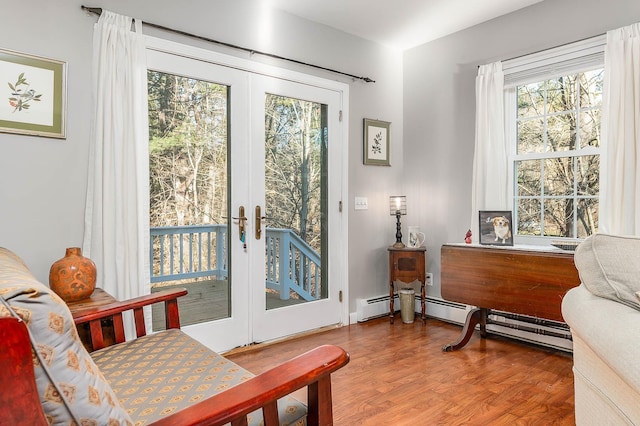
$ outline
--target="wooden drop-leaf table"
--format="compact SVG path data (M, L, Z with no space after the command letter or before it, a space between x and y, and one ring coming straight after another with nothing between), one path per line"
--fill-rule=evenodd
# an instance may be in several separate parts
M480 325L481 336L486 337L486 325L490 323L510 326L488 319L493 310L533 317L532 322L543 324L545 320L564 322L561 312L561 300L569 289L579 285L580 281L573 259L573 252L552 248L540 248L532 246L519 246L513 247L458 244L444 244L441 249L441 294L444 299L477 307L468 313L461 335L457 341L443 346L443 351L458 350L467 344L472 335L476 325ZM552 331L546 332L521 326L511 327L559 337Z

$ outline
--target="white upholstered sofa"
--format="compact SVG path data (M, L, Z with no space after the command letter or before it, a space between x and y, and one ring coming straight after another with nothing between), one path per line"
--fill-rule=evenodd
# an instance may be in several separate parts
M572 330L573 342L576 425L611 425L640 424L640 238L599 234L595 234L581 243L576 250L575 261L581 280L581 285L570 290L563 299L562 306L563 317Z

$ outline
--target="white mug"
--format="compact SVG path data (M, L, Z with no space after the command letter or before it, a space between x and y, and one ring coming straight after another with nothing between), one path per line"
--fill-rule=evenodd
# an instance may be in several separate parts
M409 237L407 246L411 248L418 248L422 246L425 241L425 234L421 232L419 226L409 226L408 231Z

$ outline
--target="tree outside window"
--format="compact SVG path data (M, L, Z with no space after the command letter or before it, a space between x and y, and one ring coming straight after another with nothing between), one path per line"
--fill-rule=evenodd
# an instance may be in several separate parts
M515 198L517 229L519 235L584 238L598 230L598 212L600 149L600 133L603 75L603 68L558 77L523 85L517 87L517 145L514 167L516 181Z

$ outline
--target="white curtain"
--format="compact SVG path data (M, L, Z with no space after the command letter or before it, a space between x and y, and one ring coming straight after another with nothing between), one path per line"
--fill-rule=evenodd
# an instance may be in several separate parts
M601 170L601 200L599 226L600 231L617 234L634 235L640 234L640 23L608 32L605 50L605 73L602 128L603 141L606 151Z
M103 11L94 29L93 52L93 92L95 108L90 151L83 250L84 254L95 261L98 269L98 285L117 299L123 300L149 293L149 187L147 87L145 46L139 20L132 31L132 18ZM133 326L129 323L125 329L128 338L132 337Z
M508 196L508 181L507 154L504 119L504 76L501 62L480 66L476 80L476 112L475 135L475 150L473 166L472 206L471 229L475 237L473 241L478 241L478 210L508 210L511 203Z

